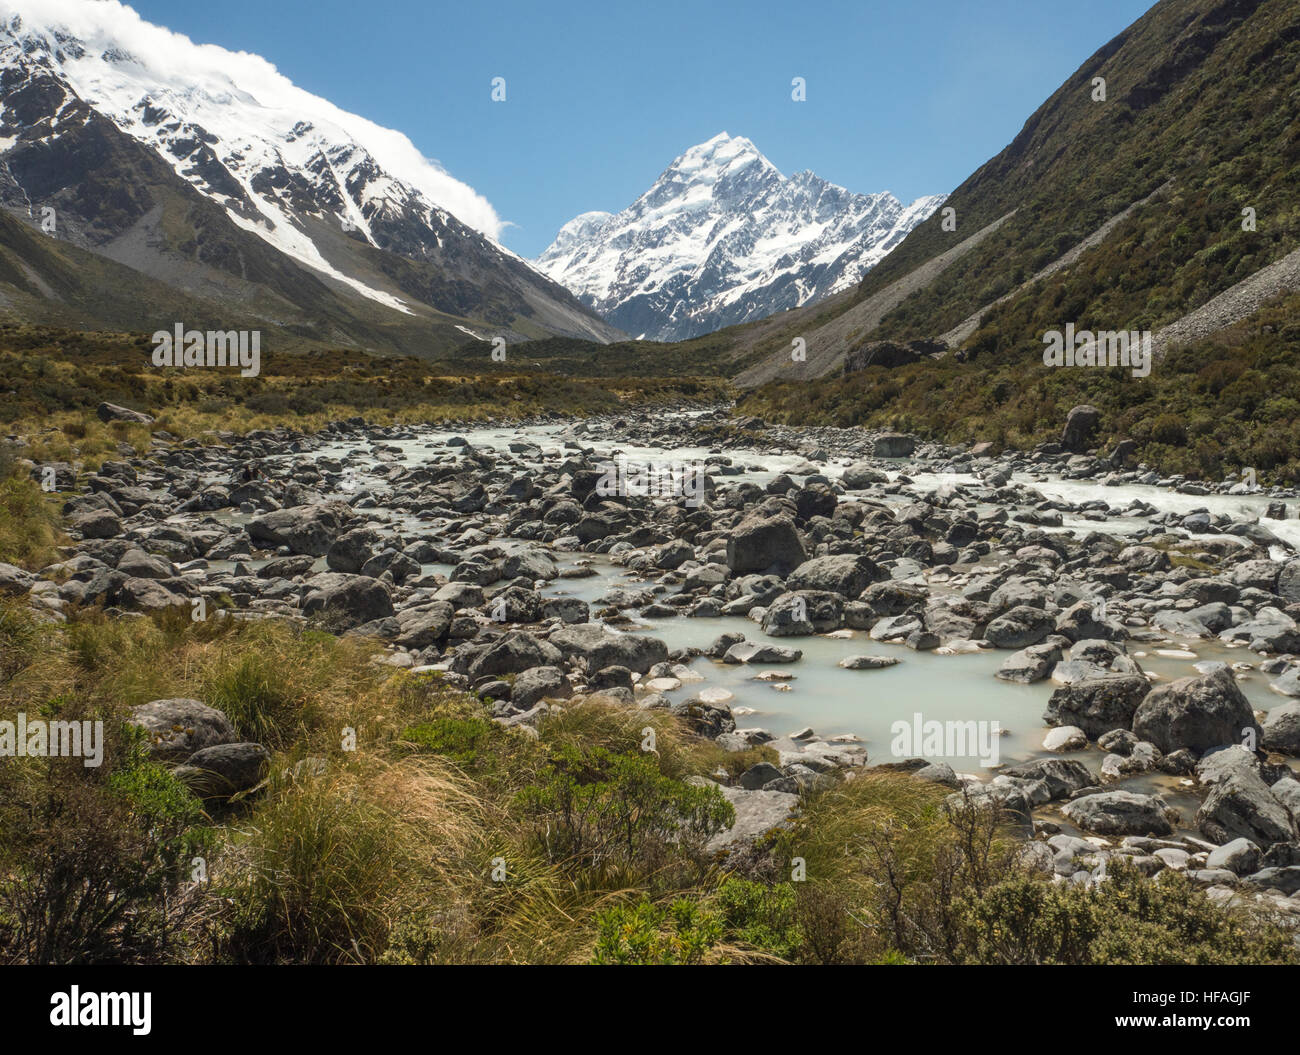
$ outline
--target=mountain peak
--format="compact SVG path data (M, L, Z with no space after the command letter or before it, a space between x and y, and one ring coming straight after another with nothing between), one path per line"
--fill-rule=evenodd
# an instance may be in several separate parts
M915 226L931 214L943 198L924 199L907 207L887 192L865 195L851 193L806 170L786 179L749 139L723 132L683 152L633 204L619 214L586 213L567 223L536 263L539 268L620 329L662 341L687 338L816 300L855 283Z
M715 182L726 174L736 172L750 165L757 163L765 170L779 177L780 173L749 139L741 136L733 137L724 131L708 140L691 147L672 162L660 177L661 181L673 177L685 178L693 182Z

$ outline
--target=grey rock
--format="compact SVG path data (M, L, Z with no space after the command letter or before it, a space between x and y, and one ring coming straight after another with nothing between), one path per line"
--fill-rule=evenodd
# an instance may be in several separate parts
M154 700L131 708L129 723L144 730L149 751L152 757L162 762L181 762L204 748L236 742L237 736L234 726L224 713L197 700L184 698Z

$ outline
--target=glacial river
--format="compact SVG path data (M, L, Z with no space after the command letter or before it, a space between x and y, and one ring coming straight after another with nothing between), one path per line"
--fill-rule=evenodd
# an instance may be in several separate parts
M948 655L871 641L866 631L840 631L832 635L770 639L748 618L641 618L637 609L628 610L635 624L610 628L651 634L664 640L670 648L705 647L723 631L741 631L750 639L802 649L802 660L782 667L794 677L781 683L754 679L765 666L728 665L701 657L689 665L699 677L666 694L676 700L706 688L726 690L740 728L757 726L781 736L810 726L822 738L845 735L862 739L873 762L889 760L893 723L921 714L927 720L996 721L1002 730L1001 757L1005 764L1042 754L1043 710L1056 684L1048 680L1025 686L1002 681L993 676L1010 652L997 650ZM1161 511L1186 513L1199 508L1235 516L1260 516L1269 500L1263 495L1193 496L1145 485L1118 486L1017 474L1012 480L1029 484L1046 497L1077 503L1098 499L1119 510L1137 499ZM475 448L506 452L510 443L527 442L554 453L571 437L563 424L524 428L421 432L417 439L384 441L402 453L383 458L414 467L449 451L446 440L461 435ZM1211 660L1255 664L1261 659L1243 648L1227 649L1217 641L1168 639L1160 642L1129 642L1129 651L1159 681L1196 674L1194 664ZM585 578L559 578L545 586L544 594L576 596L596 607L612 588L643 589L650 583L601 556L575 552L551 552L561 569L585 564L595 573ZM781 472L808 474L810 463L800 455L728 449L733 464L747 469L741 478L762 486ZM647 462L691 462L709 455L705 447L654 448L625 444L619 447L579 437L582 446ZM916 492L975 482L974 476L957 473L931 473L900 458L892 475L906 471ZM1095 520L1067 516L1059 530L1127 532L1145 523L1138 516ZM1270 677L1252 669L1241 673L1241 688L1259 710L1276 706L1283 699L1268 688ZM840 659L857 653L895 656L899 664L880 670L849 671L836 666ZM1263 522L1288 544L1274 554L1281 557L1300 544L1300 520ZM369 460L369 452L349 442L324 446L319 453L340 459ZM420 522L379 509L375 519L396 520L411 538L421 537ZM967 755L946 758L959 772L987 774ZM834 461L812 463L825 477L839 478L844 465ZM507 550L534 544L505 539L495 541ZM900 507L912 499L907 493L886 496ZM449 573L450 566L426 565L424 571ZM930 584L937 594L949 588L938 578ZM1158 655L1156 650L1189 653L1188 657Z

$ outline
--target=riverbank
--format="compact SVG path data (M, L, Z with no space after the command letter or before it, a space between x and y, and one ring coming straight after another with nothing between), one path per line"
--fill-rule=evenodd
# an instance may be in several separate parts
M480 429L335 422L312 436L282 428L178 443L153 429L88 475L51 463L24 467L34 481L52 467L74 553L29 576L6 572L7 611L28 651L5 687L15 704L100 712L145 732L141 751L111 754L119 782L155 781L185 818L176 839L206 838L212 870L183 884L194 925L229 959L251 958L265 927L271 959L601 958L987 959L988 898L998 882L1039 884L1073 912L1107 914L1146 875L1228 928L1294 914L1287 704L1293 629L1291 492L1235 495L1048 448L999 458L853 430L771 429L715 411L627 410L603 418ZM1002 769L923 748L896 757L890 740L838 710L834 729L798 717L839 695L877 722L913 717L924 684L923 718L1001 724ZM370 816L402 833L395 844L368 843L337 881L389 904L350 953L350 922L330 919L309 878L333 844L300 845L301 825L328 814L336 840ZM703 501L598 493L605 464L629 460L706 466ZM919 861L915 923L899 931L876 882L900 853ZM966 916L938 921L921 912L944 859L960 872ZM272 876L293 863L302 901L275 904ZM1049 498L1037 488L1095 486L1125 499ZM1266 959L1293 955L1281 929L1244 955ZM1212 954L1180 937L1143 956ZM1099 955L1090 940L1040 957L1085 960ZM519 936L538 912L567 933ZM1125 488L1207 507L1164 510ZM324 935L307 950L293 941L308 921ZM778 936L755 937L773 912L785 921ZM458 848L426 854L422 839L446 837ZM1276 696L1282 715L1263 714L1257 689ZM628 789L647 807L619 820ZM390 861L369 888L369 853ZM1194 670L1222 650L1240 662ZM1249 726L1259 751L1233 746ZM465 903L464 930L444 914Z

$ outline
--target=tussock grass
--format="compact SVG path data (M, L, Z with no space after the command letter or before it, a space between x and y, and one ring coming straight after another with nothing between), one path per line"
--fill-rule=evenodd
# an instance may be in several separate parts
M0 562L13 564L33 571L58 560L57 547L68 542L60 527L58 496L51 496L42 491L38 483L27 476L11 456L0 449Z

